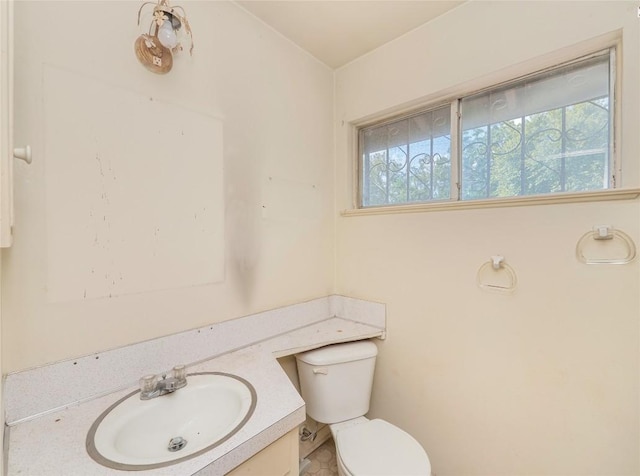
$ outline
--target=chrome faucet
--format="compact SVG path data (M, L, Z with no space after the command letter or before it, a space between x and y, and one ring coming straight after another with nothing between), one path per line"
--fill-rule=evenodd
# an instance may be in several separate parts
M186 373L186 369L185 365L177 365L172 370L170 376L166 374L160 375L148 375L141 378L139 382L140 384L140 400L149 400L175 391L186 386L187 384Z

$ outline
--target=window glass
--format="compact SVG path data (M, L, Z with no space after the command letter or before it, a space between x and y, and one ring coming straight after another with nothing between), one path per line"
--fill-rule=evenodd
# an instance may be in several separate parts
M363 129L360 132L362 183L362 206L372 206L446 199L450 198L451 166L451 133L450 106L425 112L388 123Z
M504 88L500 88L462 99L461 103L462 163L462 183L461 200L604 189L609 187L609 158L610 119L609 96L609 56L605 55L534 76Z
M360 205L366 207L448 200L467 200L600 190L612 187L611 144L613 121L611 90L612 50L457 99L448 104L359 129L359 169ZM461 121L451 124L452 111L457 111ZM452 157L452 142L459 145L457 155Z

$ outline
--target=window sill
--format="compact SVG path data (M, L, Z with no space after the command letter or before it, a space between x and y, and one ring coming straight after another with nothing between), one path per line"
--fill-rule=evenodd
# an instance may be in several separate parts
M438 202L397 205L351 209L341 211L341 216L347 217L403 213L418 213L451 210L464 210L526 206L537 205L563 204L620 200L632 200L640 197L640 188L603 190L590 192L551 194L539 196L530 196L507 198L498 198L479 200L455 201L444 201Z

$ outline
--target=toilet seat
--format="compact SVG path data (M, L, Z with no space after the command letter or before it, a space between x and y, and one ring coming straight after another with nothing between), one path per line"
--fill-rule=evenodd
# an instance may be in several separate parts
M338 456L350 474L356 476L365 475L369 476L380 475L408 476L413 475L429 476L431 472L430 462L426 453L420 444L411 436L399 428L381 419L375 419L339 430L336 436L336 445Z

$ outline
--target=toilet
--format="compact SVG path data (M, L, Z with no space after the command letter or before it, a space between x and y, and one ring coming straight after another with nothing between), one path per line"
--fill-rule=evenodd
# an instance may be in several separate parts
M296 355L302 397L306 404L306 413L316 421L328 424L335 442L339 476L414 476L429 476L431 472L430 462L424 449L411 435L382 419L370 420L363 416L368 413L377 351L376 345L369 340L327 346Z

